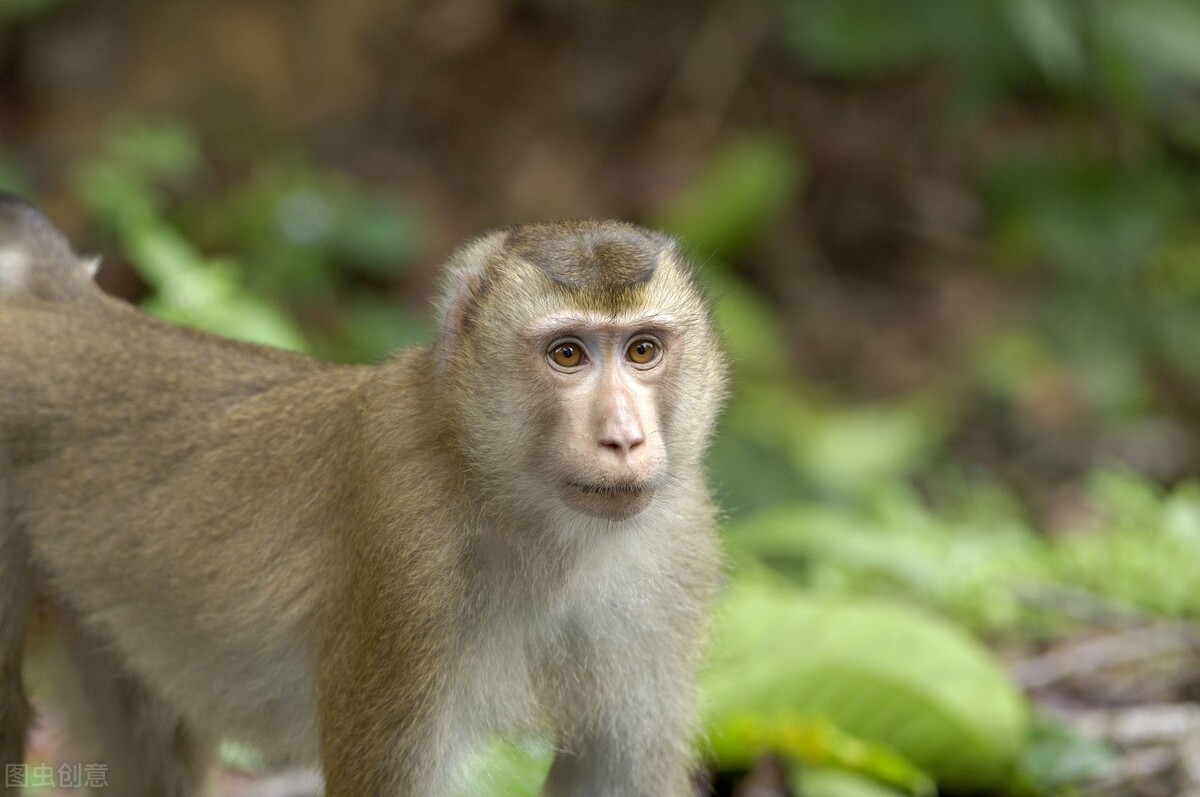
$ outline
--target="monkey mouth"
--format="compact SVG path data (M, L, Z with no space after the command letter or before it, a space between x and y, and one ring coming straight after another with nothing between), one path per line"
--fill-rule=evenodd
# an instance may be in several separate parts
M562 494L564 502L572 509L591 516L611 520L622 520L630 518L639 513L648 506L655 492L656 484L652 481L603 483L591 483L571 480L563 485Z
M655 485L651 482L629 482L606 484L589 483L574 481L568 481L565 486L569 489L593 495L607 495L620 496L654 491Z

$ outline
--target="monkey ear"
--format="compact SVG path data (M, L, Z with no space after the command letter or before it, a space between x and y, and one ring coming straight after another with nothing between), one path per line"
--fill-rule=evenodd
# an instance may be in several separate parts
M446 268L446 275L438 305L438 337L436 346L439 364L444 367L457 350L466 332L474 322L474 315L481 299L486 292L487 278L486 264L501 249L504 233L494 233L469 243L453 255Z
M439 363L443 366L452 358L473 320L472 315L483 292L484 276L481 269L463 268L454 268L449 271L440 304L438 341L437 346Z
M10 253L18 253L29 259L64 259L73 255L67 239L40 210L24 199L14 194L0 192L0 249Z
M79 298L95 294L97 290L92 280L100 264L99 258L81 258L74 253L66 236L36 207L16 195L0 192L0 297L27 294L49 299Z
M0 193L0 297L29 293L39 293L38 285L44 281L43 271L47 269L57 271L77 261L64 235L35 207L22 198L12 194Z

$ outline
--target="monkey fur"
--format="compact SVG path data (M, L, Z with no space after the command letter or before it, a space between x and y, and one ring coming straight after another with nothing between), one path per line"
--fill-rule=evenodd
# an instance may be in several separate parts
M204 793L219 739L238 739L281 761L320 763L327 797L455 794L470 755L495 733L545 733L557 750L543 793L557 797L681 797L692 794L696 668L720 562L702 460L725 389L726 371L707 304L677 244L665 236L615 221L521 225L484 236L459 249L447 265L436 339L374 366L337 365L167 324L101 292L91 279L96 263L80 258L41 213L17 197L0 196L0 764L21 763L33 714L21 672L35 605L48 612L79 682L70 731L94 746L116 797L193 797Z

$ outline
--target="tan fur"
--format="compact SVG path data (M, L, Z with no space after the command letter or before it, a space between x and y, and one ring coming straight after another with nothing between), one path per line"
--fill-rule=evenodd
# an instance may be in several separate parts
M44 244L48 223L0 197L0 246L28 252L34 269L0 297L0 763L19 762L30 716L19 668L35 594L53 606L83 679L114 793L127 797L186 797L199 793L214 742L225 735L255 745L280 760L321 761L329 797L445 795L453 788L470 753L491 734L516 730L554 733L560 749L545 790L548 795L690 795L695 670L716 569L715 514L702 478L702 459L726 378L705 304L671 240L610 221L534 226L491 234L465 247L450 263L438 340L375 367L343 367L170 326L94 291L84 261ZM597 370L578 377L550 371L535 321L561 316L591 318ZM670 320L661 371L636 371L620 360L621 344L652 316ZM563 499L565 473L599 486L581 512ZM608 507L626 483L652 488L631 514ZM619 446L599 439L635 428L638 436Z

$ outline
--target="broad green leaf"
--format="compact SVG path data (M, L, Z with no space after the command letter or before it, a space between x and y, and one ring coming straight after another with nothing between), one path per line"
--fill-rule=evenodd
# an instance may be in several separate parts
M769 726L796 716L827 721L855 738L892 749L951 790L978 790L1001 787L1010 781L1027 735L1026 703L1010 679L982 646L958 629L911 609L877 603L823 600L777 586L747 582L734 588L721 607L713 664L705 674L706 726L714 741L742 727L749 717L756 717Z
M893 785L907 794L918 795L932 795L936 791L932 782L919 768L885 746L865 742L841 730L828 720L781 712L770 717L750 712L723 723L709 739L709 756L723 768L741 769L750 767L755 760L766 753L776 753L791 761L825 765L870 775L874 780Z
M854 773L824 767L804 766L794 768L790 782L793 793L802 797L897 797L898 792L877 782Z

